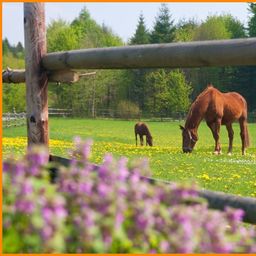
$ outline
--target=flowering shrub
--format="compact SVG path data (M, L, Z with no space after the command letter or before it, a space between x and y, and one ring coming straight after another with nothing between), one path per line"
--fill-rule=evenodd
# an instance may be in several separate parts
M89 161L91 141L83 142L76 138L76 149L72 151L71 163L69 167L60 166L57 184L50 184L47 169L49 168L47 151L37 148L30 149L24 158L20 160L10 159L4 162L3 187L3 252L36 253L40 252L53 253L65 252L70 253L192 253L205 253L256 252L256 231L241 224L242 211L228 208L223 212L208 209L205 201L198 197L196 185L168 185L159 183L151 184L141 175L148 175L149 169L146 160L135 162L128 167L127 158L116 160L110 154L106 155L102 164L97 167Z

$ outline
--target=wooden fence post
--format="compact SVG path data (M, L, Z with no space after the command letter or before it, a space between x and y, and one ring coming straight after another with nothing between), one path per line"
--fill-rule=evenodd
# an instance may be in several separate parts
M28 145L37 144L44 144L48 147L48 101L47 97L48 83L47 75L41 64L42 57L47 53L46 40L45 14L44 11L44 3L34 2L36 3L24 3L24 23L25 45L26 88L27 119Z

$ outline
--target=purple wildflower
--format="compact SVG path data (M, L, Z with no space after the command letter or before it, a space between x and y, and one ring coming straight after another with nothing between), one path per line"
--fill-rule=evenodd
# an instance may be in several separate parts
M4 230L11 226L15 226L23 239L24 249L18 252L33 252L34 248L43 248L44 252L62 252L81 253L98 252L102 253L121 252L131 253L135 252L150 253L220 253L243 252L255 252L256 234L255 229L250 229L241 225L243 214L241 210L226 209L224 213L208 209L206 203L200 203L199 199L196 204L186 206L187 199L197 198L197 189L194 184L190 185L181 185L151 184L140 176L148 169L147 160L128 169L126 157L115 160L111 154L106 155L103 163L98 168L87 160L90 154L91 141L84 142L77 138L75 140L76 147L72 155L73 159L70 167L60 169L58 183L53 185L42 179L38 180L49 155L38 150L30 149L24 161L11 161L4 163L4 174L6 181L3 185L4 196L3 215ZM32 248L30 242L27 238L31 231L37 237L35 247ZM21 218L27 221L20 222Z
M44 207L42 210L42 215L44 219L46 222L50 222L52 219L54 215L53 212L54 211L50 208L52 207Z
M18 213L19 212L26 214L30 214L34 211L35 207L35 204L29 200L20 199L15 202L15 209Z

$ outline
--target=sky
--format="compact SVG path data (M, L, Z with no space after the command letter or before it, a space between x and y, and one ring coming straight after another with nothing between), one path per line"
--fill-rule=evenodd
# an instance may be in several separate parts
M104 24L110 27L114 33L118 35L126 42L132 37L136 29L139 15L142 12L145 18L146 25L148 29L152 29L154 24L155 19L159 11L160 3L76 3L59 3L45 3L46 19L46 23L48 24L53 20L60 18L70 22L79 15L79 13L85 5L89 11L92 18L96 20L99 24ZM240 20L242 23L246 24L248 19L247 3L232 3L168 3L167 5L175 22L184 18L194 18L199 21L204 20L208 15L215 14L229 13ZM23 17L23 3L3 3L2 27L3 25L2 34L3 38L7 37L11 44L17 44L19 41L24 43Z

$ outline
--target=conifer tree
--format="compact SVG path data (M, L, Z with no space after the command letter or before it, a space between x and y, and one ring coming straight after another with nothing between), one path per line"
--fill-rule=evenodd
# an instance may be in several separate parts
M174 20L171 19L171 15L169 10L166 4L162 4L160 8L158 16L156 18L154 26L150 39L151 43L166 43L171 42L173 41L175 36L174 34L175 30L175 26L173 25L174 21Z
M144 17L142 13L141 13L139 17L139 19L135 33L133 37L131 38L130 43L131 44L148 44L149 42L149 33L146 27Z
M256 3L249 3L249 9L248 9L252 16L250 18L248 24L248 28L249 36L252 37L256 37Z
M9 42L7 38L6 38L2 40L2 47L3 53L4 55L8 53L9 52L11 47Z

